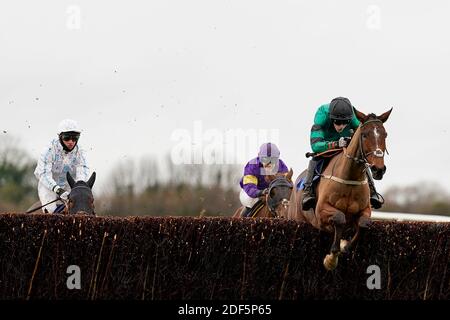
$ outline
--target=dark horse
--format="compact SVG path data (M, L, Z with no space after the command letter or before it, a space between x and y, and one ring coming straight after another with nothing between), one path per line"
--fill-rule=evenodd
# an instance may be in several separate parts
M79 213L95 215L94 206L94 199L93 195L92 190L96 177L96 173L94 171L91 176L87 182L81 180L76 182L74 180L68 171L67 173L67 180L71 189L66 206L65 214L66 213L72 214Z
M269 186L267 195L261 197L262 202L260 205L256 204L257 208L252 214L252 218L261 217L266 217L277 218L286 215L290 204L290 199L293 187L292 178L293 172L291 168L288 173L278 173L275 175L270 175L265 177L266 181L269 182ZM241 217L241 213L244 208L243 205L237 209L233 215L233 217L237 218Z
M371 210L369 198L369 189L366 170L371 169L374 179L381 180L385 171L384 158L386 147L385 141L387 134L383 124L388 118L392 109L379 116L372 114L367 115L354 109L355 113L361 124L355 132L349 145L340 153L332 158L326 166L316 187L316 193L317 201L315 210L302 211L302 189L292 193L291 200L292 204L289 209L287 218L308 222L318 229L334 233L334 239L330 253L324 258L324 266L328 271L336 268L339 254L348 252L353 248L362 228L367 228L370 222ZM343 232L349 230L356 230L350 241L342 240Z
M92 192L92 188L94 184L96 177L95 171L91 176L87 182L81 181L75 182L72 176L67 171L66 178L71 188L67 201L57 198L51 202L61 201L64 203L60 205L56 209L55 213L70 214L81 213L95 215L94 206L94 200ZM25 213L30 213L35 212L40 209L46 205L42 206L39 200L31 206ZM44 212L49 213L45 208Z

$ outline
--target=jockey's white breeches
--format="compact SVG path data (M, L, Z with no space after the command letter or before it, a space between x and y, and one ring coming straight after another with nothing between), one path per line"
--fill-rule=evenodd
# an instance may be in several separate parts
M56 193L50 190L42 184L38 182L38 194L41 204L42 205L43 205L54 200L58 197ZM59 201L54 202L42 208L42 210L44 213L46 208L49 213L53 213L56 209L58 204L62 204L62 203L59 199Z
M258 202L259 198L253 198L248 195L244 190L245 189L241 189L239 196L240 201L242 205L246 207L251 208Z

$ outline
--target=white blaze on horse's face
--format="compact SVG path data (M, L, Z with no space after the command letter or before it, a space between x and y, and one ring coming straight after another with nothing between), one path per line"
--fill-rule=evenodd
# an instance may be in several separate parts
M375 125L374 129L374 133L376 146L376 150L379 150L380 149L378 143L378 139L380 136L379 132L378 134L378 129Z
M379 128L376 126L374 126L373 133L374 133L375 141L375 150L373 151L373 155L378 158L383 158L384 156L384 152L379 146L379 139L381 136L381 135L378 130Z
M287 208L289 205L290 201L286 199L283 199L282 202L281 202L285 209L287 209Z

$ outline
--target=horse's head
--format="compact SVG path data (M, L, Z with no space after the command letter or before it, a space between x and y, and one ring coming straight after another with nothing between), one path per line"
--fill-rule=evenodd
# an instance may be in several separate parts
M291 194L293 187L292 178L293 172L292 167L288 173L279 173L270 177L273 177L270 182L269 187L269 191L266 197L266 202L269 210L272 215L276 217L287 216L283 213L287 213L288 208L290 204L290 200Z
M355 114L361 123L360 130L360 141L362 158L370 167L374 179L381 180L386 170L386 166L384 164L384 156L386 152L386 141L387 133L383 125L383 124L388 118L393 108L379 116L372 113L367 115L359 111L354 108Z
M87 182L83 181L77 181L76 183L68 171L67 173L67 180L71 188L71 190L68 199L68 214L75 214L79 212L95 215L94 208L94 200L92 190L96 176L95 171L91 176Z

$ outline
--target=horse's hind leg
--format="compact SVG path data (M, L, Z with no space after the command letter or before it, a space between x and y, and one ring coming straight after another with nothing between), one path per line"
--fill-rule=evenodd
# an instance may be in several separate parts
M327 270L332 270L336 268L338 263L338 257L340 253L340 240L341 240L344 228L346 222L344 213L338 211L329 219L334 228L334 240L332 245L330 254L327 255L324 260L324 265Z

